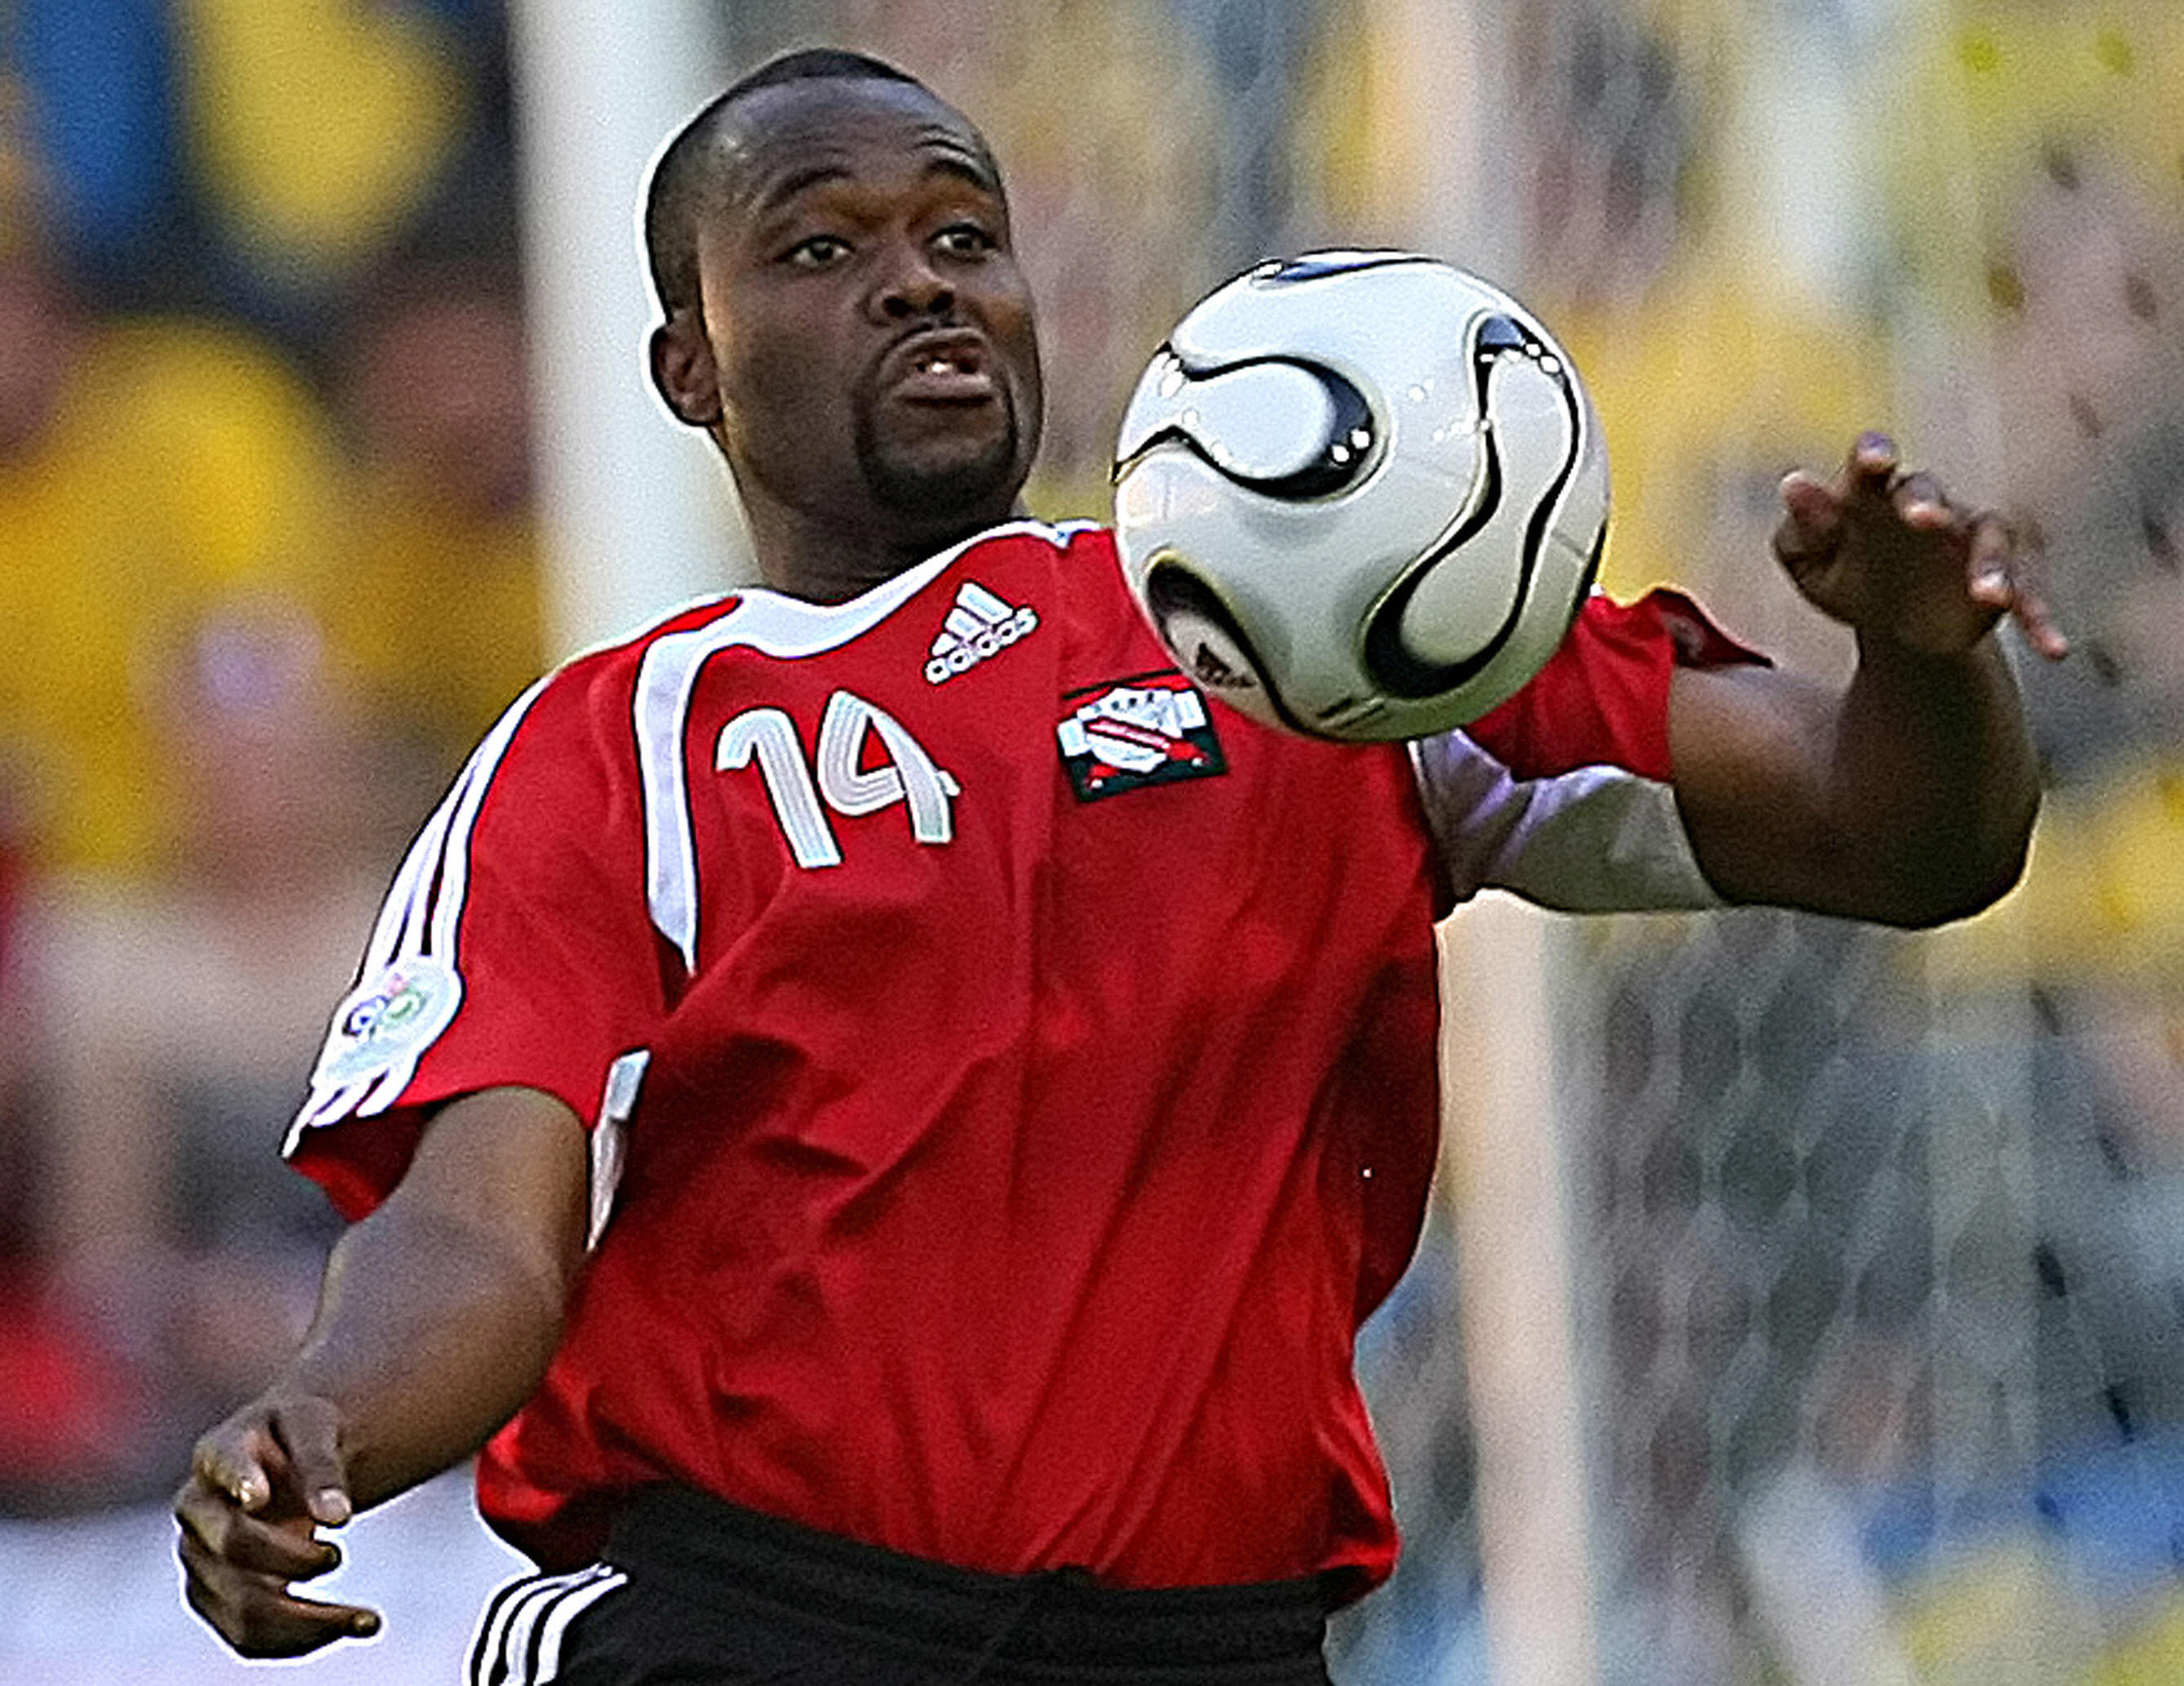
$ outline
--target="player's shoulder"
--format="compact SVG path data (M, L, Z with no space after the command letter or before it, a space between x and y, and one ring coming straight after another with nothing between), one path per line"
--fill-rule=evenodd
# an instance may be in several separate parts
M1037 570L1072 569L1081 564L1102 562L1120 567L1111 529L1094 521L1075 519L1052 522L1021 516L976 533L931 556L892 584L900 600L906 601L928 584L952 591L951 579L967 573L1011 570L1021 565ZM889 591L889 587L881 587L871 596Z
M1087 593L1098 600L1113 598L1123 590L1122 562L1112 529L1100 522L1081 519L1052 522L1021 518L995 528L964 543L945 557L944 574L1012 577L1030 588L1040 581L1081 601Z
M671 614L607 653L615 663L636 665L645 677L683 671L731 648L777 660L800 660L848 650L937 594L950 597L966 577L1028 578L1024 568L1037 572L1085 561L1118 567L1111 533L1089 521L1049 522L1025 517L1011 520L966 538L852 598L840 602L814 602L763 587L749 587Z
M510 704L472 756L472 765L495 773L510 759L531 766L626 760L632 718L645 682L649 655L668 639L702 632L735 613L744 594L733 591L684 602L638 628L575 653L544 673Z
M1106 524L1089 520L1076 520L1057 522L1045 528L1050 541L1072 560L1095 561L1119 568L1120 560L1113 529Z
M662 645L703 635L737 616L755 593L749 589L733 589L690 600L662 612L640 626L580 650L549 671L533 689L550 705L563 707L610 704L626 708L649 656Z
M1070 562L1117 560L1112 530L1100 522L1079 518L1052 522L1022 516L979 533L935 557L931 564L944 572L956 567L984 565L1011 555L1059 559Z
M1003 567L1017 561L1117 572L1120 566L1111 529L1088 519L1049 522L1027 517L1012 520L963 539L854 599L838 604L811 603L761 586L749 586L684 602L637 629L571 656L534 687L549 713L576 708L627 710L646 689L685 676L712 656L738 646L772 657L801 657L844 647L888 620L931 588L950 590L955 575Z

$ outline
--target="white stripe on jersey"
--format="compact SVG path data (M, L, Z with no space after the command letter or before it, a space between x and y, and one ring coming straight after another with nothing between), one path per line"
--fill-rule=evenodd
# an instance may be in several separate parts
M1669 785L1612 766L1585 766L1555 777L1523 780L1459 729L1409 745L1413 768L1441 863L1460 902L1485 888L1507 889L1542 907L1571 912L1712 909L1724 904L1699 870Z
M398 952L416 944L421 938L424 907L428 903L432 880L446 840L448 826L459 796L472 776L474 762L467 762L449 792L414 840L384 903L357 981L386 969Z
M597 1248L610 1215L624 1165L627 1125L634 1109L650 1056L650 1049L638 1049L621 1055L610 1064L604 1086L600 1114L590 1138L590 1201L586 1245L588 1251Z
M683 740L690 702L700 670L712 656L731 647L749 646L776 659L800 659L837 649L878 624L972 547L998 538L1022 534L1039 536L1058 550L1097 523L1017 521L983 532L843 604L814 604L763 589L747 590L721 618L705 625L660 637L645 651L636 687L632 715L645 808L648 903L655 925L679 950L688 969L696 968L698 896Z
M740 644L785 660L837 648L878 622L971 547L990 539L1031 533L1059 550L1096 523L1011 522L973 537L844 605L815 605L759 588L742 592L722 618L705 626L657 638L641 661L632 706L644 806L648 899L654 923L695 968L697 885L681 738L699 671L712 654ZM488 734L414 841L388 890L356 980L359 986L405 962L429 957L460 978L456 952L468 886L471 833L499 764L530 706L556 675L549 673L524 692ZM429 1039L384 1069L341 1080L316 1075L282 1150L292 1154L305 1131L351 1115L369 1116L391 1107L412 1080ZM337 1022L328 1035L330 1050L342 1032ZM695 606L683 605L662 619L671 620Z
M429 955L458 973L457 940L467 878L470 838L491 780L525 715L549 681L542 677L512 704L478 745L434 813L420 830L390 888L356 980L359 985L405 960ZM367 1116L387 1108L412 1079L427 1042L409 1052L383 1073L349 1082L329 1083L316 1077L282 1149L292 1154L305 1130L352 1114ZM338 1021L329 1032L330 1048L343 1030Z

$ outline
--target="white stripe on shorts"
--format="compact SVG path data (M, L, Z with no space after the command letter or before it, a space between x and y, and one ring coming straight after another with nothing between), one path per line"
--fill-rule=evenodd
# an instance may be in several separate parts
M499 1588L486 1607L471 1655L467 1678L471 1686L546 1686L557 1678L567 1627L576 1617L601 1597L626 1583L627 1575L602 1563L574 1572L525 1576Z

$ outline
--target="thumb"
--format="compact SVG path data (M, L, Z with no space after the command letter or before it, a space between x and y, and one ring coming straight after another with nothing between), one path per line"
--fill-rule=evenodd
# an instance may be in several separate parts
M1795 572L1825 562L1833 554L1841 538L1844 514L1841 500L1830 488L1802 471L1794 471L1783 478L1779 489L1784 514L1774 536L1774 547L1779 559Z
M254 1514L265 1510L273 1499L279 1462L276 1447L267 1444L267 1432L257 1423L231 1420L203 1435L192 1450L192 1473L207 1488L224 1494L242 1511Z

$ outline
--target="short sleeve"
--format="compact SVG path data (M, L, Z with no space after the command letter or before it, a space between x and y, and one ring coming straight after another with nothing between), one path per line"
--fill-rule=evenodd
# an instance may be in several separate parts
M1610 766L1665 783L1671 776L1668 734L1669 694L1674 668L1765 663L1767 659L1725 635L1689 597L1671 589L1658 589L1625 606L1597 591L1587 598L1563 645L1522 690L1464 729L1470 739L1521 779L1552 775L1587 766Z
M1687 597L1658 589L1628 606L1596 594L1588 599L1563 645L1520 693L1468 728L1412 745L1414 768L1450 901L1462 901L1482 888L1503 888L1553 909L1590 912L1708 907L1719 904L1691 850L1672 790L1668 725L1669 696L1674 668L1764 661L1720 632Z
M355 987L337 1008L286 1152L347 1216L362 1216L387 1195L407 1168L430 1108L483 1088L517 1085L552 1094L593 1124L616 1066L648 1047L664 1008L665 976L645 903L643 810L631 723L632 665L596 656L543 680L516 701L483 740L409 851L381 910Z

